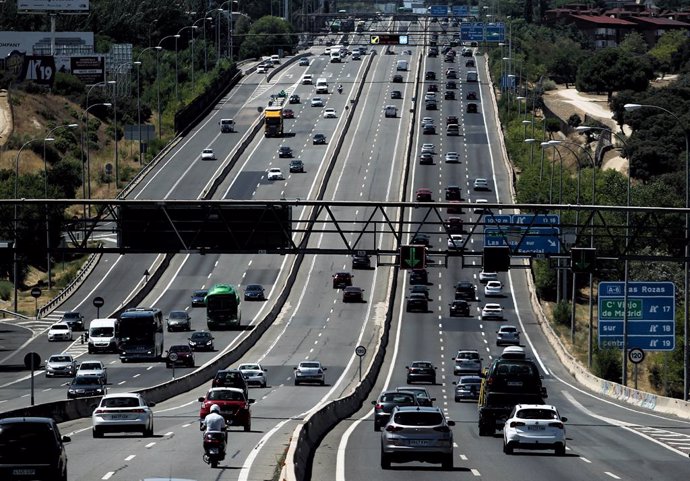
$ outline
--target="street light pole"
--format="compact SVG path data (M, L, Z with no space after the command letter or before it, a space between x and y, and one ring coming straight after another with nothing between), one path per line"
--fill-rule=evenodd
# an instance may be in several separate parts
M156 69L157 71L156 75L157 93L157 101L158 123L158 136L160 141L162 135L162 118L160 96L160 80L159 76L160 72L160 62L158 54L163 50L161 45L166 39L176 37L173 35L168 35L160 40L156 47L157 51L156 61L157 61Z
M83 184L83 192L84 200L91 198L90 177L90 154L88 136L88 113L91 108L99 106L112 107L111 103L105 102L107 103L99 103L88 106L88 102L84 115L86 121L85 122L82 127L83 136L82 137L86 143L86 169L84 169L84 162L82 158L82 174L86 174ZM84 207L84 220L86 220L86 214L87 206L85 202ZM90 206L89 204L88 209L90 214ZM83 154L84 146L82 148L82 156Z
M685 139L685 164L686 168L685 177L686 184L685 201L685 220L684 273L684 378L683 397L684 401L688 401L688 397L690 384L690 345L689 347L690 339L689 331L690 325L690 307L689 303L690 299L689 293L690 287L690 212L687 210L690 209L690 133L679 117L668 109L656 105L640 104L629 104L624 105L625 111L631 111L643 108L654 108L662 111L673 117L683 130ZM628 357L624 354L624 359Z
M140 165L142 162L141 158L143 149L142 148L142 134L141 115L140 92L141 88L140 79L140 68L142 64L141 57L146 51L154 49L160 50L160 47L147 47L140 52L134 64L137 68L137 110L138 132L138 144L139 152L138 156Z

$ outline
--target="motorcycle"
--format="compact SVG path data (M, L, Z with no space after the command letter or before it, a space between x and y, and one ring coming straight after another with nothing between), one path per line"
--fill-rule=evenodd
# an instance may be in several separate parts
M337 89L339 94L342 94L343 88L344 87L340 86Z
M206 464L210 464L212 468L217 468L220 461L223 461L225 457L227 440L226 439L226 433L221 431L209 431L204 433L203 445L204 451L203 459Z

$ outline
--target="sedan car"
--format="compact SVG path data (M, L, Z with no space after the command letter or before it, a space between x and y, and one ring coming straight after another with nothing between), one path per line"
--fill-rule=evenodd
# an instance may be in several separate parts
M278 150L278 154L279 158L291 158L293 155L293 151L290 146L282 145L284 146L280 146Z
M244 301L265 301L265 290L263 286L259 284L248 284L244 289Z
M68 324L64 323L58 323L51 326L48 331L48 342L59 341L72 341L73 337L72 330Z
M454 464L453 451L454 447L453 434L450 428L456 424L452 420L447 420L439 407L419 407L406 406L394 408L387 425L381 436L381 446L380 463L382 469L389 469L392 462L400 462L417 461L441 463L443 469L452 469Z
M454 375L473 374L479 375L482 370L482 358L477 350L459 350L454 359L455 363L453 370Z
M447 100L455 100L456 98L455 92L451 90L447 90L444 94L444 99Z
M437 399L431 396L428 391L425 387L415 386L400 386L396 388L396 391L401 392L408 392L413 393L416 397L417 401L420 406L432 406L434 401Z
M566 432L564 424L568 418L561 417L556 407L551 405L540 405L518 404L513 409L503 429L504 437L504 443L503 452L511 455L515 449L554 449L556 455L563 456L566 451Z
M434 83L432 83L427 86L427 92L438 92L438 85Z
M406 366L407 372L406 381L408 385L415 382L428 382L432 384L436 384L436 367L431 362L425 361L414 361L410 366Z
M478 178L474 180L473 186L473 190L477 191L484 190L489 190L488 181L487 179L483 178Z
M491 280L486 283L484 290L484 295L487 297L501 297L503 294L503 287L501 282L497 280Z
M432 135L436 134L436 129L434 125L432 124L427 124L429 123L422 125L422 134L427 135Z
M295 115L293 110L288 108L284 108L286 109L283 109L282 114L283 118L288 119L294 119Z
M323 99L320 97L313 97L310 102L310 105L313 107L323 107L324 105Z
M446 89L452 90L457 89L457 82L454 80L450 80L446 82Z
M194 307L205 307L205 298L207 294L208 290L197 290L193 292L191 302L191 306Z
M425 80L436 80L436 73L433 71L427 71L425 74Z
M85 361L80 364L76 374L79 376L87 376L98 377L104 383L102 384L107 384L107 369L101 361L95 360L88 360L90 361Z
M495 272L491 272L482 270L479 274L479 281L482 283L488 283L489 281L493 281L498 280L498 274Z
M472 59L465 61L465 66L468 67L475 67L475 61Z
M395 74L394 76L393 74L392 81L394 83L403 83L403 76L399 74Z
M391 99L402 99L402 92L398 90L395 90L391 91Z
M216 158L213 149L209 148L206 148L202 150L201 156L201 160L215 160Z
M371 269L371 259L369 255L361 255L357 254L352 256L352 269Z
M55 355L51 355L45 363L45 377L62 376L67 376L71 377L75 376L77 369L77 363L72 355L64 354L59 354ZM38 366L34 367L38 369Z
M214 337L210 332L206 331L197 331L192 334L188 339L188 344L191 349L195 351L199 351L203 350L208 351L214 351Z
M187 311L181 310L174 310L169 313L166 319L167 332L171 332L176 330L183 331L191 331L191 318Z
M445 192L445 199L450 201L451 200L461 200L461 190L460 186L456 185L450 185L446 187Z
M194 352L188 344L171 345L168 350L168 354L166 357L166 367L170 368L177 365L190 367L194 367L195 363Z
M481 315L482 319L494 319L503 320L503 313L502 308L500 304L492 303L488 303L484 305L481 311Z
M501 325L497 331L496 344L497 346L510 345L520 345L520 333L516 326L510 325Z
M202 403L199 414L200 424L210 412L211 406L216 405L220 408L220 413L227 421L231 421L231 426L242 426L245 432L251 431L251 416L250 405L254 403L255 399L247 399L245 392L242 389L230 387L215 387L210 389L204 397L199 397L198 401Z
M60 321L60 323L68 324L73 331L82 331L85 329L84 318L79 312L73 311L64 313Z
M465 400L478 400L479 396L482 378L479 376L461 376L458 381L454 383L456 385L454 398L455 402L461 402Z
M470 307L467 301L463 300L455 300L449 304L450 308L449 315L451 317L470 317Z
M410 271L410 276L409 280L411 285L428 285L428 273L426 269L414 269Z
M260 364L252 363L246 363L238 365L238 369L243 375L248 385L258 385L264 388L267 386L267 378L266 373L267 369L263 368Z
M431 202L433 201L432 192L430 189L426 188L420 188L416 190L415 198L417 202Z
M458 152L452 151L451 152L447 152L445 155L445 162L450 163L459 163L459 156Z
M272 180L284 180L284 177L280 168L272 168L268 170L267 174L267 178L269 181Z
M342 302L364 302L363 293L364 289L354 286L348 286L343 289L342 296Z
M478 112L478 108L476 103L468 103L466 107L466 112L469 113L476 113Z
M299 66L309 66L309 59L305 57L301 57L299 61Z
M294 385L296 386L302 383L317 383L322 386L325 385L325 371L327 368L322 366L319 361L301 361L298 366L294 368Z
M152 402L146 402L142 395L135 393L119 393L105 395L101 400L97 408L92 413L92 434L94 438L101 438L105 432L141 432L146 438L154 435L154 416L151 408L156 404Z
M97 376L87 376L77 375L72 381L68 387L67 394L68 399L74 399L82 397L98 396L107 395L107 389L101 378Z
M448 250L459 250L463 249L464 242L462 234L451 234L447 241L447 246Z
M407 297L406 304L406 312L428 312L428 296L422 293L417 293L413 292Z
M414 234L410 241L411 244L416 245L420 245L429 246L430 244L430 236L427 234L421 233L417 233L415 234Z
M430 153L426 152L419 155L419 161L420 165L431 165L434 163L434 159L432 154Z
M352 286L352 281L353 277L351 273L347 272L336 272L332 277L332 287L335 289L342 289L349 286Z
M313 137L313 145L322 144L326 144L326 137L324 134L320 133L316 133Z
M472 211L476 214L485 214L490 213L490 210L486 207L483 205L488 203L488 199L477 198L479 199L475 199L475 206Z
M391 413L396 406L418 406L417 396L413 393L408 391L384 391L379 395L378 399L371 402L374 407L374 431L380 431L382 427L386 425L390 417Z
M302 160L294 159L290 161L289 168L289 172L292 173L303 173L305 172L304 168L304 164Z
M301 101L299 95L294 94L289 97L289 104L299 104Z
M477 100L477 93L474 91L469 91L466 95L466 99L469 100Z
M323 118L337 118L336 111L334 108L326 108L323 113Z

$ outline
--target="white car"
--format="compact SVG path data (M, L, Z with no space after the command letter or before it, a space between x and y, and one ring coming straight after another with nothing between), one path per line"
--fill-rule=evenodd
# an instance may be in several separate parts
M327 108L324 110L323 117L324 118L337 118L336 112L334 108Z
M45 364L45 377L62 376L74 377L77 370L77 365L74 356L65 354L56 354L49 357ZM39 366L33 366L37 369Z
M434 122L433 118L429 117L423 117L423 118L421 122L422 125L429 124L434 124Z
M201 160L215 160L216 158L213 149L209 148L206 148L202 150L201 156Z
M497 280L488 280L484 288L484 293L486 297L491 297L502 296L503 292L503 287L501 282Z
M51 326L48 331L48 342L57 341L73 341L73 335L72 330L68 324L64 323L58 323Z
M445 162L452 163L458 163L459 161L459 156L458 152L457 152L451 151L453 152L447 152L445 155Z
M474 180L473 189L473 190L477 191L482 190L489 190L489 188L487 179L483 178L478 178Z
M320 97L313 97L310 102L310 105L313 107L322 107L324 106L323 99Z
M463 248L463 239L462 235L458 234L451 234L447 242L447 248L450 250L459 250Z
M436 94L433 92L428 92L430 93L426 93L425 96L424 100L427 101L433 101L437 100Z
M105 432L141 432L146 438L154 435L154 418L152 408L156 403L146 402L142 395L135 393L117 393L104 396L92 415L92 434L94 438L101 438Z
M566 451L566 434L565 423L567 418L561 417L556 407L551 405L540 405L518 404L513 409L504 427L504 445L503 450L505 454L512 454L515 449L533 449L537 450L554 449L556 455L563 456Z
M284 177L280 168L272 168L268 170L267 175L268 180L284 180Z
M426 153L435 154L435 145L430 143L424 143L421 148L421 152L419 153L423 154Z
M298 366L294 368L294 384L298 385L304 382L313 383L318 383L323 386L325 383L325 371L327 368L322 366L319 361L301 361Z
M485 199L476 199L474 204L479 204L474 207L473 212L476 214L483 214L488 213L488 209L483 206L483 204L487 204L489 200Z
M492 303L486 303L482 309L481 314L482 319L499 319L499 320L503 319L503 313L502 308L500 304Z
M263 367L259 364L248 363L239 365L238 369L244 377L247 384L257 384L261 387L267 387L267 380L266 373L267 369L261 368Z
M77 371L77 376L91 376L98 377L102 380L103 384L107 384L107 369L101 361L93 360L81 362Z
M497 281L498 279L498 274L495 272L489 272L482 270L479 274L479 281L482 283L487 283L490 281Z

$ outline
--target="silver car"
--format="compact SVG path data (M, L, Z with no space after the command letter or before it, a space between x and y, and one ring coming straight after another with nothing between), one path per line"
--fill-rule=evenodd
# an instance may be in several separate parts
M264 368L259 364L248 363L239 365L238 369L244 377L247 384L257 384L261 387L267 387L267 380L266 373L267 369Z
M453 383L456 384L454 398L455 402L460 402L467 399L472 400L477 400L479 396L482 378L479 376L461 376L458 381Z
M381 435L381 450L380 461L382 469L390 469L392 461L397 463L413 461L441 463L443 469L453 469L453 434L450 427L456 425L453 421L447 420L439 407L405 406L394 408L389 421Z
M46 377L61 376L67 376L71 377L75 376L77 369L77 365L73 356L65 354L60 354L58 355L51 355L45 365L45 373Z
M319 361L301 361L298 366L294 368L294 384L298 385L305 382L312 383L318 383L323 386L325 383L325 371L327 368L322 366Z
M175 330L191 331L191 318L187 312L183 310L174 310L169 313L166 319L167 329L169 333Z
M520 333L516 327L512 325L501 325L496 332L497 334L496 345L500 346L508 344L511 345L520 345Z
M152 408L156 403L148 402L138 393L118 393L104 396L92 415L92 434L94 438L101 438L105 432L141 432L144 437L151 437L154 433L154 420Z
M453 369L454 375L471 374L479 374L482 369L482 358L477 350L460 350L454 359L455 363L454 370Z

